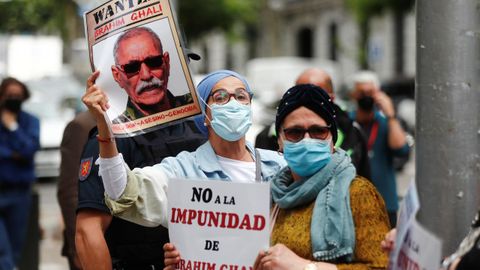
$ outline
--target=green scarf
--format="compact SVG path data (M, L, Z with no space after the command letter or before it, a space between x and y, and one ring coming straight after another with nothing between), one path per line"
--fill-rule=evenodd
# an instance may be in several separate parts
M309 178L294 182L289 168L282 169L273 179L271 185L273 200L281 209L288 209L307 204L315 200L311 223L311 235L313 256L315 260L322 261L333 261L341 258L347 261L353 260L353 255L355 244L355 231L350 204L350 195L349 190L350 184L356 175L356 171L347 153L344 150L338 149L332 155L331 161L323 168L314 175Z

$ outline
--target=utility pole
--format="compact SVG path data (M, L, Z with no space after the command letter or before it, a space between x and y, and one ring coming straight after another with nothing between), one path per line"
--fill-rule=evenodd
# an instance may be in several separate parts
M480 120L480 2L476 0L453 1L449 0L417 0L417 47L416 115L417 119L416 134L416 176L421 206L418 218L423 225L443 240L443 256L453 252L467 232L475 213L480 206Z

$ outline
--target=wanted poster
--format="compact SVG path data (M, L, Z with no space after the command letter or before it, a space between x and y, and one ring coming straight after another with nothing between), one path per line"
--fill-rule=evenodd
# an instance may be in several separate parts
M166 124L199 114L201 111L183 48L180 44L179 36L169 1L165 0L111 0L85 13L84 18L90 60L92 71L99 70L100 75L96 82L107 95L110 107L107 112L113 134L118 137L134 136L160 127Z

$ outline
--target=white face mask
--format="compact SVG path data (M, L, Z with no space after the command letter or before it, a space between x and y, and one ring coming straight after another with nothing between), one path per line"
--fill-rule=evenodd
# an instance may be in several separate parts
M232 100L223 105L213 104L211 106L207 105L210 108L212 116L211 125L216 134L222 138L228 141L237 141L243 137L246 133L252 124L251 109L250 105L246 105L240 104L236 99L230 99Z

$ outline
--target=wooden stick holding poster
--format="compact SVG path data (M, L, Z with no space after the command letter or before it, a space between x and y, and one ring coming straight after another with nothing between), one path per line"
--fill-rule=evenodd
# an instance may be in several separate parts
M110 0L84 14L85 26L91 66L92 70L100 70L100 76L96 82L108 96L110 107L107 112L108 119L112 119L111 126L114 135L118 137L134 136L157 128L162 125L183 119L201 113L190 72L180 42L172 11L168 0L154 0L130 1Z
M181 255L181 261L176 269L200 269L223 270L235 269L240 270L251 270L259 251L269 247L269 231L270 185L266 183L239 183L210 180L204 181L174 179L169 181L168 201L169 205L168 225L170 240L176 247Z

